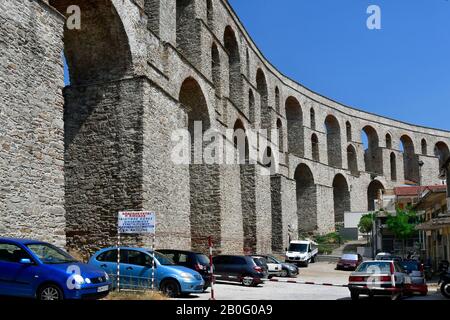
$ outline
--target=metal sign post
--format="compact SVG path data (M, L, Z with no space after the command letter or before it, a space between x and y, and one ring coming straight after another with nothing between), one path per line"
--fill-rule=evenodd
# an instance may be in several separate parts
M209 235L208 240L209 251L210 267L211 285L211 295L210 300L215 300L214 285L215 279L214 275L213 260L213 250L212 237L210 236Z
M152 280L151 289L154 290L155 286L154 284L155 280L155 255L154 251L155 249L156 233L155 235L156 227L156 216L155 212L147 211L130 211L126 212L119 212L118 217L118 242L117 249L118 247L117 256L117 288L120 293L120 256L121 234L152 234L152 276L151 274Z
M117 289L119 293L120 291L120 249L121 241L120 232L118 232L118 236L117 247L118 248L117 255Z
M156 226L156 222L155 224L155 229L154 227L155 232L152 235L152 249L151 247L152 253L152 273L151 286L151 290L153 291L155 287L155 240Z

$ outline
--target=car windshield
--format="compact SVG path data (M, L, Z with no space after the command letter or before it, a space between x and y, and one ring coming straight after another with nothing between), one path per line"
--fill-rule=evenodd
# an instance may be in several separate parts
M293 252L307 252L307 244L297 244L291 243L288 249L288 251Z
M356 272L369 273L379 274L382 273L386 273L390 274L391 267L391 263L389 262L373 261L375 262L367 262L360 265L356 270Z
M409 272L415 271L419 271L419 267L418 263L414 261L406 262L405 261L401 263L402 268Z
M209 265L210 263L210 262L209 258L205 255L198 254L197 257L199 263L205 265Z
M267 263L265 259L259 257L255 257L257 258L254 258L254 260L257 266L263 267L267 265Z
M273 261L275 263L279 264L282 262L276 258L272 256L268 256L268 259Z
M172 259L160 253L155 251L155 257L161 265L167 266L170 265L175 265L175 264ZM151 253L153 252L149 251L150 254L153 254Z
M358 256L355 254L345 254L340 258L343 260L358 260Z
M26 246L39 258L42 263L47 264L61 264L79 262L67 253L60 249L56 247L49 244L30 244Z

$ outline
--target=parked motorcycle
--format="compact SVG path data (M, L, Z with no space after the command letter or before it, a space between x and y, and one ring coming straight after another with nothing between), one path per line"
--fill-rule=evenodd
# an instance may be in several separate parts
M450 280L449 265L449 261L444 260L439 263L439 267L438 268L440 275L440 281L439 279L438 285L440 285L440 288L442 295L448 299L450 299Z
M450 273L445 274L447 275L442 275L440 280L439 282L440 288L442 295L448 299L450 299Z
M446 274L448 272L450 264L449 261L445 260L444 260L440 261L440 262L438 266L438 273L441 274Z

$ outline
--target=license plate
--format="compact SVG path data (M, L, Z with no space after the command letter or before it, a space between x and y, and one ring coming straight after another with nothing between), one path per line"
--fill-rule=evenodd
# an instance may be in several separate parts
M101 293L99 292L104 292L109 290L109 286L101 286L103 287L99 287L97 290L97 292Z

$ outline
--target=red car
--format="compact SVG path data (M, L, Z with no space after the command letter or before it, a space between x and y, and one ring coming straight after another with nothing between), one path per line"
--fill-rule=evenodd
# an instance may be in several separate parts
M336 270L356 270L356 269L363 261L363 259L361 255L357 254L343 254L343 255L339 260L336 267Z
M405 260L399 263L403 268L407 272L411 279L411 283L405 287L405 294L419 294L425 297L428 293L428 287L425 279L424 272L423 264L419 263L418 261L412 260Z

